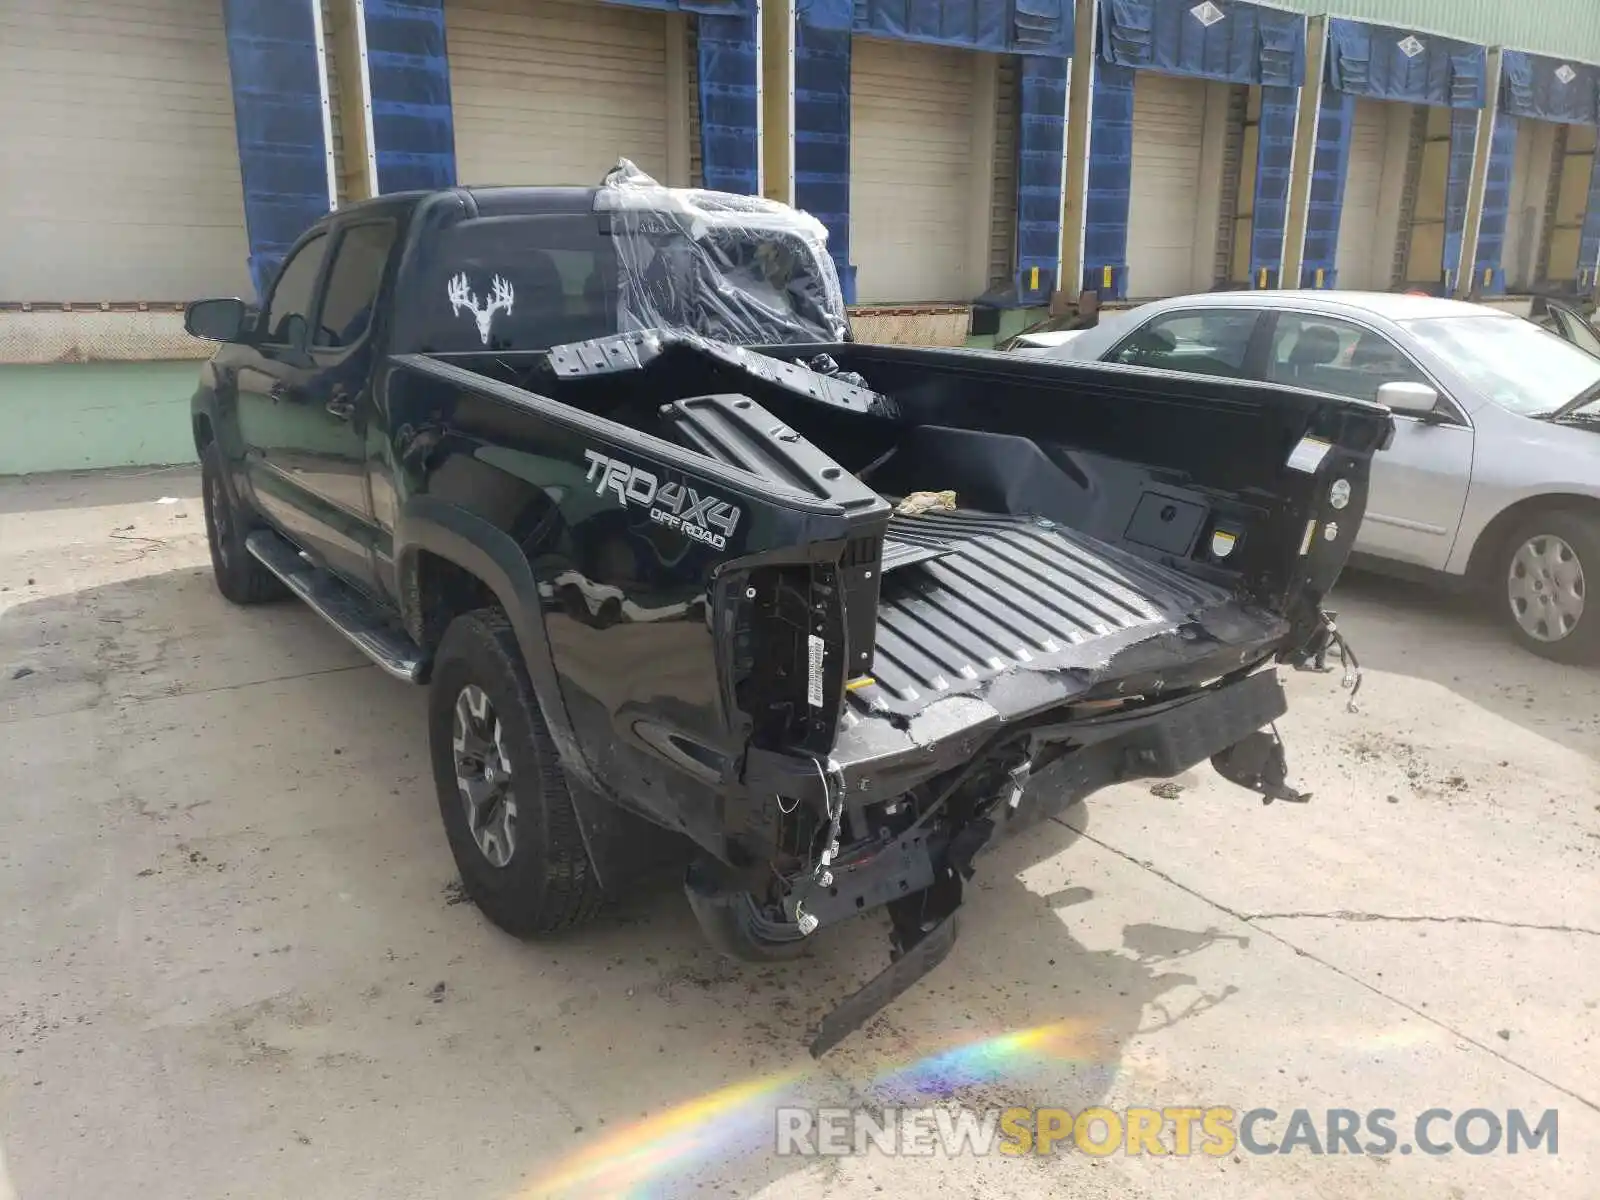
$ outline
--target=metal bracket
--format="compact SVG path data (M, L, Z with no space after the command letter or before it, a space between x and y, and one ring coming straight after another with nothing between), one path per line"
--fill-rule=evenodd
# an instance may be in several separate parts
M1312 794L1300 792L1287 786L1287 762L1283 744L1274 729L1270 731L1257 731L1212 757L1211 762L1216 771L1231 782L1260 794L1265 805L1277 800L1294 803L1307 803Z
M927 931L914 945L898 956L881 972L860 989L847 998L823 1019L809 1047L812 1058L819 1058L933 970L948 956L957 935L956 912L951 912Z

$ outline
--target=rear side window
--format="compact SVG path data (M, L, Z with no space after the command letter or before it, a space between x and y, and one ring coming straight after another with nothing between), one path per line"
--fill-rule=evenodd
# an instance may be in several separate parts
M314 344L319 347L336 348L349 346L360 340L370 326L374 305L396 231L393 222L378 222L351 227L341 235L329 274Z
M1268 356L1267 378L1272 381L1363 400L1375 400L1379 387L1390 382L1430 383L1393 341L1380 333L1331 316L1280 312Z
M428 353L544 350L556 345L602 337L617 332L617 262L611 239L601 234L597 217L586 215L494 217L464 221L420 242L425 254L409 269L400 291L400 328L396 344Z
M1243 374L1249 344L1258 319L1257 310L1214 309L1210 310L1185 310L1163 314L1154 318L1117 346L1109 357L1109 361L1133 365L1239 378Z

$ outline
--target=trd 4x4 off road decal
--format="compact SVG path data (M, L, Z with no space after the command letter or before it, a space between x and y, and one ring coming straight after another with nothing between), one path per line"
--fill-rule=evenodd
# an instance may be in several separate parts
M673 482L663 484L649 471L592 451L585 451L585 459L588 464L587 479L594 483L597 496L609 489L624 503L646 508L652 520L718 550L725 549L740 520L741 511L737 506L711 495L703 496L693 487Z

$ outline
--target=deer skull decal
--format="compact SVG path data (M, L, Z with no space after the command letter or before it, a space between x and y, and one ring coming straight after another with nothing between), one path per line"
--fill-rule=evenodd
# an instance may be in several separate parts
M475 295L470 289L468 275L464 272L450 279L448 286L448 296L454 316L464 308L473 314L483 345L488 346L493 316L502 310L509 315L513 310L514 293L511 284L498 275L493 276L492 292L486 304L480 307Z

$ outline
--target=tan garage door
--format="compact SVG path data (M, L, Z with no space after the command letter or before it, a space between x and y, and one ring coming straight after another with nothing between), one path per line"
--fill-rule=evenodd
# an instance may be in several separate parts
M968 263L974 220L988 225L989 214L972 212L974 52L857 37L853 42L851 73L851 259L857 268L857 299L860 303L969 301L984 289L989 262Z
M1516 122L1517 132L1502 260L1508 291L1525 291L1533 284L1545 215L1551 193L1559 126L1549 122L1508 116L1502 113L1495 119Z
M1388 142L1388 108L1383 102L1357 98L1336 253L1337 287L1348 290L1388 290L1393 250L1393 235L1381 238L1380 222L1386 149Z
M0 301L182 301L215 294L252 295L232 96L220 4L215 0L142 0L136 7L110 5L94 0L4 0L0 5Z
M1206 81L1139 71L1135 83L1128 244L1128 296L1145 298L1182 294L1196 290L1197 190L1201 176L1201 156L1206 99Z
M1580 269L1592 268L1594 264L1580 263L1581 235L1587 209L1590 183L1597 143L1596 127L1582 125L1563 126L1557 142L1559 153L1553 166L1552 194L1546 210L1539 282L1569 282L1577 280Z
M445 9L459 180L465 184L594 185L623 156L660 180L670 181L668 125L671 113L688 110L670 100L668 77L668 36L686 37L678 15L632 9L588 0L449 0ZM685 131L683 170L687 176L687 137Z

